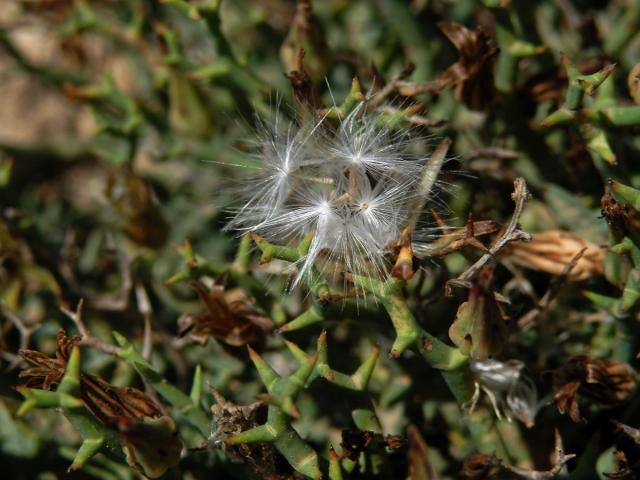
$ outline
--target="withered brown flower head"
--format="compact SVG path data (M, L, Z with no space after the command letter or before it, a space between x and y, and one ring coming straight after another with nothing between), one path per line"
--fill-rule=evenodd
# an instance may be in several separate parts
M233 347L240 347L258 344L263 340L266 333L271 331L274 325L269 316L254 307L252 301L243 295L233 300L221 285L215 285L208 293L200 283L193 282L191 285L207 309L198 315L184 315L178 320L179 336L189 335L199 343L204 344L208 338L212 337L226 345Z
M164 414L159 406L142 391L131 387L116 387L97 377L80 372L79 394L84 406L99 423L116 432L128 464L147 478L157 478L165 474L167 470L178 463L183 446L172 418ZM51 389L59 384L65 374L71 353L80 340L78 334L70 337L61 329L58 334L58 344L55 358L51 358L40 352L29 350L20 351L21 357L34 366L21 372L20 376L27 379L26 385L33 388Z
M80 340L80 335L67 336L65 331L61 329L58 333L56 355L54 359L41 352L32 350L20 350L19 354L28 363L33 366L19 373L19 377L27 379L25 386L32 388L37 388L45 390L52 390L50 388L59 384L66 370L66 365L72 349Z
M97 377L86 373L80 373L80 396L85 406L98 421L104 425L116 427L122 423L123 419L130 423L139 421L142 417L153 418L158 418L163 415L162 411L149 396L140 390L130 387L116 387ZM80 340L80 336L76 335L68 336L64 330L59 330L58 335L58 344L55 358L51 358L40 352L31 350L23 350L19 352L22 358L33 366L21 372L19 376L27 379L25 386L35 388L50 390L59 384L65 374L67 362L72 350Z
M233 435L257 426L256 417L257 411L265 405L261 402L255 402L249 405L238 405L226 399L212 387L211 391L216 401L211 407L213 418L212 424L215 428L208 440L214 447L222 449L234 462L244 463L253 474L255 478L262 478L272 480L287 479L292 478L289 472L285 473L281 471L283 465L278 461L276 452L270 443L227 444L226 439Z
M559 387L555 397L557 407L561 413L567 413L574 422L584 422L585 420L580 413L578 401L578 394L584 397L604 406L613 406L627 399L636 390L638 376L634 369L626 363L618 361L592 359L586 356L577 356L570 359L566 364L552 372L554 383Z

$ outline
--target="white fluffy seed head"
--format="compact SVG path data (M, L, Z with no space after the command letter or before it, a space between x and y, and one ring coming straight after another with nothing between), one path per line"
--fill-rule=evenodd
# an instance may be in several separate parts
M255 158L258 164L253 175L244 181L244 187L238 192L239 204L226 228L243 232L255 231L269 241L280 244L296 241L313 232L313 238L308 253L300 262L297 281L315 265L327 273L345 271L358 275L385 277L388 273L388 247L397 241L401 233L416 217L413 211L430 192L425 192L420 180L429 164L428 158L411 153L410 148L414 139L405 129L390 129L379 114L368 112L362 102L335 126L325 119L303 124L275 122L273 128L267 128L262 122Z

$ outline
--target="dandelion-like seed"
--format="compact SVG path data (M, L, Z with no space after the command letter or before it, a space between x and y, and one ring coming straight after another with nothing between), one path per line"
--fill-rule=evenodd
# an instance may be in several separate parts
M428 195L421 186L429 162L427 157L413 154L410 149L415 139L406 129L392 129L380 114L368 111L363 101L335 125L325 118L311 123L292 124L275 123L271 130L261 125L261 136L257 154L258 168L239 193L242 203L234 212L227 228L245 232L254 231L267 240L280 244L299 240L313 233L311 245L299 264L295 284L314 266L324 273L348 272L357 275L384 279L390 271L389 250L398 240L403 230L415 221L415 206L425 203L417 200Z

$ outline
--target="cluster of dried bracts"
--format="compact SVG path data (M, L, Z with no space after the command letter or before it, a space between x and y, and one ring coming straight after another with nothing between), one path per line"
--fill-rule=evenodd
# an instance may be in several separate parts
M62 329L58 334L58 342L55 359L36 351L20 350L20 355L31 367L21 371L20 376L27 379L26 384L17 389L27 398L22 408L25 413L28 408L57 405L62 407L68 419L75 425L84 425L78 428L85 434L90 435L85 430L95 429L94 435L83 439L88 450L93 447L95 452L114 437L118 441L109 447L115 450L121 448L128 464L150 478L158 478L178 463L183 446L172 418L166 415L158 404L143 392L135 388L114 386L96 376L82 372L79 363L79 335L68 336ZM87 458L78 455L69 470L81 468ZM102 426L109 434L99 434ZM92 428L91 422L98 422Z

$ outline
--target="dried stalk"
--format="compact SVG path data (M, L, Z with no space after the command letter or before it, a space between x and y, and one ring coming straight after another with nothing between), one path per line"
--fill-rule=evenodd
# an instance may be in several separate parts
M105 353L113 355L117 354L120 349L116 346L103 341L92 335L84 323L82 316L82 311L84 303L84 299L80 299L74 312L64 307L60 307L60 309L76 326L82 338L78 344L82 346L87 346L95 348Z
M23 319L21 318L7 306L4 302L0 300L0 314L9 320L19 332L20 338L20 349L24 350L28 349L31 336L40 326L39 324L31 327L28 327ZM7 369L7 370L11 370L21 363L21 357L11 355L12 359Z
M504 468L523 478L531 480L547 480L555 478L559 475L566 473L566 464L572 459L577 456L574 454L565 454L562 441L559 433L556 429L555 435L556 443L554 451L553 465L551 469L544 471L529 470L510 465L505 465Z
M415 70L415 65L411 64L408 64L396 75L389 80L386 84L367 101L368 107L372 109L380 105L385 101L387 97L396 92L399 83L411 74Z
M519 229L518 222L526 203L530 196L525 180L519 176L514 182L514 191L511 196L515 203L515 208L511 220L504 233L489 249L490 250L479 259L464 272L456 278L447 282L447 295L451 295L451 286L459 286L469 288L470 284L470 280L504 248L511 242L516 241L530 241L532 237L530 234Z
M413 213L409 220L409 224L414 230L420 216L422 213L425 205L432 194L435 183L446 158L447 153L452 142L450 138L444 138L435 149L428 164L424 168L416 196L416 202L409 208Z

